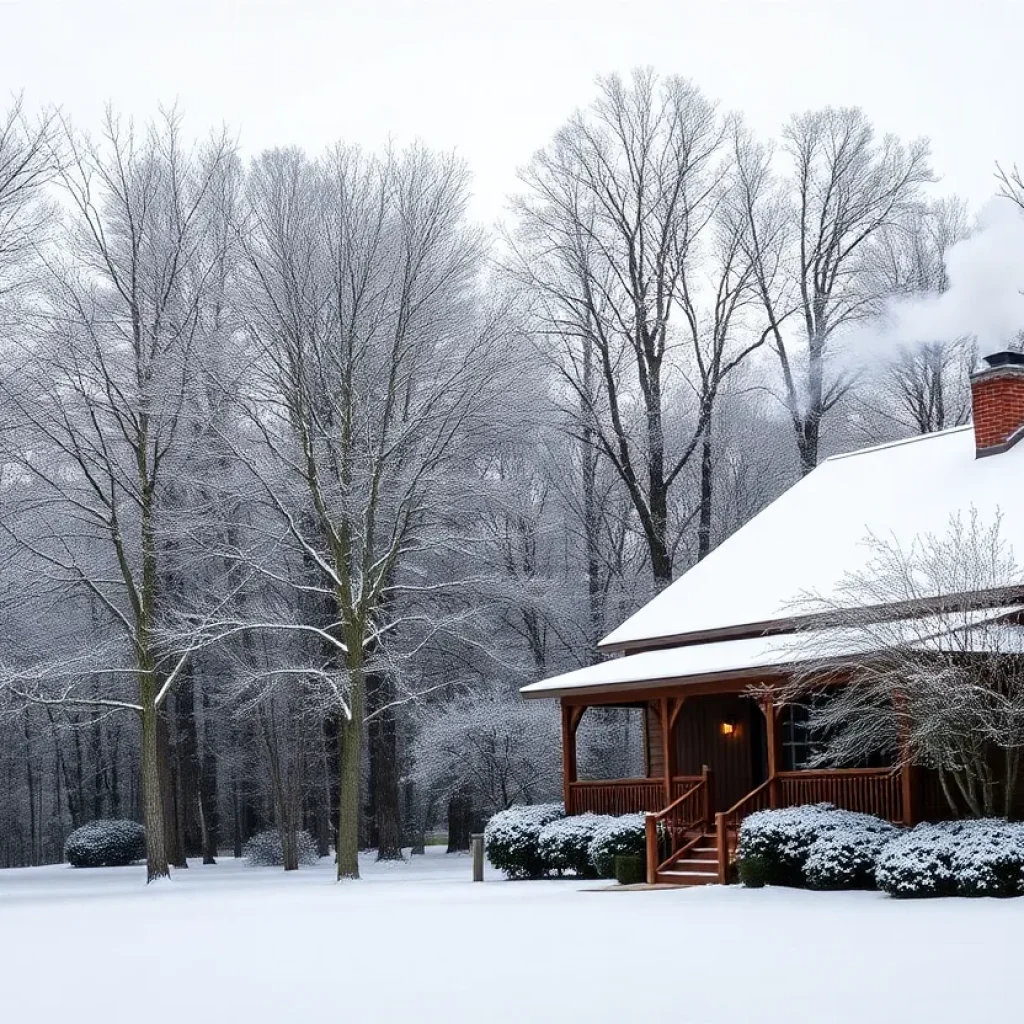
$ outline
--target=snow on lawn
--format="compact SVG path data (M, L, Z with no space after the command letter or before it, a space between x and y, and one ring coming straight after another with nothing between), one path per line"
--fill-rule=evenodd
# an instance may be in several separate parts
M708 887L676 891L594 892L576 881L470 883L470 861L435 850L402 865L377 865L367 859L363 881L334 884L330 862L290 874L231 861L177 873L171 884L145 888L140 868L79 870L60 867L0 871L0 1004L3 1020L85 1024L330 1021L360 1023L429 1021L450 1024L697 1022L844 1024L1018 1019L1019 998L1013 985L1022 950L1024 900L948 900L900 902L870 893L815 894L802 891Z

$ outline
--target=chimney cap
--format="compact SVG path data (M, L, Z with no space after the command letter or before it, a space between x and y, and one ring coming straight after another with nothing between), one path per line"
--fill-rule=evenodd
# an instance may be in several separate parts
M1024 353L1007 350L994 353L983 357L985 362L989 368L996 368L1006 366L1024 366Z

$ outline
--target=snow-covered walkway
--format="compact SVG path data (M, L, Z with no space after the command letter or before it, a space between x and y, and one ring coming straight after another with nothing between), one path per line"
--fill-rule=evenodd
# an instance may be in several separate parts
M75 871L65 867L0 871L0 1019L27 1024L277 1024L284 1022L491 1024L737 1022L741 1024L866 1024L1019 1020L1021 998L1015 982L1024 947L1024 900L946 900L901 903L867 893L834 894L710 887L688 891L592 892L572 881L471 884L469 859L434 851L401 866L366 863L363 881L334 885L330 862L291 874L227 861L178 873L173 883L146 889L140 868Z

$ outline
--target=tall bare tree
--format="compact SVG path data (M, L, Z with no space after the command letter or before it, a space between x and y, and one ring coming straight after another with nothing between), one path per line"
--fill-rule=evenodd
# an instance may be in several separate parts
M260 441L254 454L236 452L249 467L257 501L267 512L266 545L291 550L308 571L291 584L329 600L335 617L328 628L344 652L326 651L320 671L333 693L340 717L338 877L356 877L368 682L388 680L390 647L413 627L401 618L400 599L436 586L415 574L416 557L456 496L448 470L454 457L473 458L471 442L484 436L489 406L501 403L496 392L500 327L483 319L473 291L480 266L481 236L465 225L466 172L457 160L418 149L373 160L340 146L315 162L292 150L267 153L252 167L244 242L249 272L246 293L252 372L245 397L250 433ZM244 554L262 572L272 571L264 550ZM394 702L379 695L374 714Z
M159 716L187 652L163 648L158 633L180 611L162 583L202 521L187 494L187 479L196 450L194 419L202 405L202 352L209 276L218 259L205 234L207 208L231 159L232 147L222 136L193 151L183 144L179 117L173 112L141 132L110 112L97 142L62 124L61 141L67 154L58 178L69 208L58 245L46 257L48 277L34 329L18 337L14 370L3 378L3 403L18 429L7 435L7 451L25 482L22 496L3 524L48 588L27 588L41 598L56 592L70 609L78 600L91 602L103 624L101 636L84 635L57 656L47 650L16 684L22 695L36 702L135 710L141 722L141 773L149 881L169 875L163 814L167 782L159 754ZM99 677L104 681L99 695L84 685Z
M0 315L26 281L23 273L43 243L42 233L47 224L51 210L43 192L55 173L59 158L54 143L54 122L52 116L46 115L34 122L30 120L21 97L17 97L6 111L0 115Z
M932 179L927 142L919 139L906 144L890 134L877 141L874 129L860 109L827 107L792 117L783 132L783 151L792 166L789 174L775 181L776 194L768 199L763 190L774 154L766 150L747 162L742 177L746 190L744 202L754 244L758 288L772 328L772 341L782 373L783 399L792 425L801 474L809 472L818 463L822 423L849 388L849 380L829 364L835 336L841 328L876 315L886 294L875 271L871 242L882 230L896 227L919 200L921 186ZM794 336L783 327L786 314L795 307L801 325Z
M743 250L728 244L717 254L711 238L729 169L724 165L726 125L711 102L691 83L681 78L658 79L651 71L637 71L628 84L616 76L599 80L599 97L589 109L576 113L521 175L526 191L512 202L518 225L513 247L513 271L532 297L538 330L560 374L567 415L579 440L613 465L629 495L647 545L656 588L670 583L679 524L671 522L670 490L704 438L719 385L751 348L732 346L728 323L747 280ZM714 325L709 325L697 311L706 289L699 270L703 258L723 263L717 285L713 283ZM593 466L585 460L583 473L593 475ZM687 379L682 368L692 368L697 376Z
M975 358L973 339L938 340L926 338L896 338L897 349L890 357L883 357L874 371L867 374L856 398L868 413L868 421L874 431L892 429L902 434L908 429L922 434L964 424L970 418L970 396L969 377ZM970 234L966 203L957 197L947 197L933 203L916 205L898 222L881 230L871 244L872 262L879 280L879 290L895 297L929 296L944 293L949 287L946 260L949 249Z

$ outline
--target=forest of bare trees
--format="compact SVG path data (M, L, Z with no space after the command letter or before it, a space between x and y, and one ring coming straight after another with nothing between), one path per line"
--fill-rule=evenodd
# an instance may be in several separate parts
M557 709L519 702L519 685L596 660L596 640L833 452L965 422L973 339L906 336L858 349L891 300L945 291L947 251L972 234L974 213L935 183L926 142L881 135L857 108L797 112L774 139L761 138L687 80L642 72L599 80L592 101L524 162L500 226L476 225L468 214L472 168L422 144L368 154L341 142L320 154L285 148L247 155L228 131L197 139L175 109L139 125L113 112L90 130L16 100L0 118L0 615L0 867L60 861L68 832L98 817L131 817L146 824L149 879L234 851L258 829L279 829L287 867L296 867L295 832L306 828L324 856L336 848L338 877L357 876L360 848L394 859L441 830L455 850L493 809L558 793ZM581 765L595 776L636 772L637 722L608 712L581 733ZM1024 205L1016 168L992 181L1007 207Z

